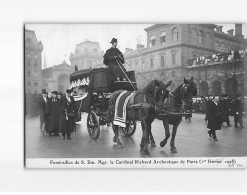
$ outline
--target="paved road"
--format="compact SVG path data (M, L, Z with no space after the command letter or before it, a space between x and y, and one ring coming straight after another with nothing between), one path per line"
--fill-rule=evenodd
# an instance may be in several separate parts
M63 140L61 136L42 135L39 129L39 122L38 118L32 118L26 119L26 157L31 158L71 158L95 158L102 157L111 158L142 157L140 153L139 148L142 133L140 123L138 123L136 133L131 138L125 137L121 131L120 134L120 138L123 144L124 148L119 148L112 142L113 134L112 128L104 126L101 129L101 133L99 138L96 142L89 137L86 126L86 114L83 114L81 122L77 124L77 132L72 134L72 140ZM192 122L182 121L178 129L176 140L176 146L179 153L173 154L171 153L169 143L162 149L159 145L160 141L163 140L165 135L162 121L155 120L152 126L153 134L156 141L157 148L152 148L149 145L150 157L212 157L243 156L247 156L247 128L235 128L234 126L230 127L223 126L221 131L217 131L217 134L219 141L217 142L208 139L207 130L204 121L204 115L200 114L193 114ZM244 120L245 127L247 124L245 118ZM229 120L233 121L232 116Z

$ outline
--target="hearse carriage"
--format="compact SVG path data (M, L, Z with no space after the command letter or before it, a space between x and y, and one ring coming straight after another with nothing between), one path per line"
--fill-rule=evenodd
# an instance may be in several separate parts
M110 69L108 68L87 69L76 71L70 74L70 86L73 90L73 96L75 100L76 106L78 110L78 114L76 118L76 122L81 121L81 112L88 113L87 120L87 127L89 135L92 139L97 140L100 134L100 126L105 125L110 125L106 123L106 113L108 108L108 104L109 98L112 92L122 89L123 90L133 91L135 87L137 89L134 71L129 71L126 73L131 83L128 81L116 81ZM135 133L136 127L136 121L127 121L126 128L121 128L126 136L131 136Z

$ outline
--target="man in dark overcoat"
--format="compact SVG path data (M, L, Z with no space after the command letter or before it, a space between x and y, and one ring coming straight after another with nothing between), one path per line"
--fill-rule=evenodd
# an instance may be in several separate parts
M221 129L222 121L222 116L221 109L219 103L219 97L215 97L211 103L209 104L208 111L208 121L207 128L210 129L208 132L210 139L212 138L216 141L218 141L216 134L216 130L220 130Z
M221 98L219 102L220 108L221 106L222 114L222 122L226 122L229 128L231 125L230 126L229 113L229 100L227 95L226 94L222 94Z
M52 93L52 97L50 98L48 102L49 102L49 113L48 118L49 118L47 126L47 133L56 135L56 136L60 135L58 134L59 130L58 128L59 116L59 110L57 94L58 94L57 91L53 91Z
M74 130L75 121L76 111L76 107L74 99L71 95L72 91L69 89L66 90L66 95L63 96L59 101L60 110L59 121L59 130L62 134L64 140L65 139L66 135L68 140L71 140L71 134Z
M238 123L239 123L241 128L245 127L243 125L243 119L242 121L243 113L243 105L242 98L240 94L236 94L235 97L236 98L234 104L233 108L234 114L234 119L235 127L238 127Z
M124 73L126 73L126 70L122 64L124 64L124 57L120 50L117 47L118 42L117 39L113 38L111 42L112 46L110 49L108 49L103 57L104 57L104 59L103 63L107 66L109 66L115 77L118 81L122 79L125 80L126 80L126 77Z
M40 129L43 133L44 135L46 128L47 122L48 122L49 106L48 100L47 93L45 89L42 89L41 97L39 97L38 102L39 111L40 119Z

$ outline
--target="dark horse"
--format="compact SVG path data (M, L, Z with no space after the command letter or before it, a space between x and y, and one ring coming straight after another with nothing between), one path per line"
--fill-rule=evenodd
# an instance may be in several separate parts
M158 119L163 120L163 124L165 129L165 138L164 140L160 142L160 146L163 147L165 146L170 136L169 124L174 126L173 127L172 134L170 145L172 154L173 153L177 153L177 150L175 146L175 138L177 130L178 127L185 113L185 112L188 108L192 108L192 104L193 102L192 98L197 95L197 86L193 78L192 76L191 78L186 80L184 77L184 82L178 85L169 95L168 101L165 104L162 110L160 110L158 115L157 116ZM151 142L155 142L154 141L151 131L150 133L150 138Z
M136 120L141 122L143 134L142 133L142 138L140 146L142 151L145 155L149 155L149 152L147 146L149 134L151 131L151 125L154 120L156 116L156 110L157 110L163 107L165 99L169 96L169 92L166 88L171 84L170 80L166 85L162 82L157 80L153 80L141 91L137 91L133 102L129 101L127 105L126 120L132 121ZM122 90L115 91L110 97L109 102L108 118L109 117L108 121L114 121L114 110L116 101ZM118 129L118 125L112 125L113 129L115 135L112 142L116 142L119 147L122 147L122 144L119 139ZM133 109L130 107L134 105L141 105Z

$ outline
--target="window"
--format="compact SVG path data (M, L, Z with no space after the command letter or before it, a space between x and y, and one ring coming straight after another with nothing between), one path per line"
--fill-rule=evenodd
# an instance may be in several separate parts
M145 61L142 61L142 70L146 69L145 68Z
M34 65L34 67L37 67L37 62L35 62Z
M45 87L48 87L48 83L45 83Z
M138 69L138 61L136 61L135 64L135 68Z
M165 44L166 42L166 32L162 32L160 38L160 40L161 44Z
M34 71L34 77L37 78L38 76L38 72L36 71Z
M206 43L207 45L211 45L211 34L208 32L206 35Z
M25 59L27 67L30 67L31 65L30 59L26 59L26 61Z
M163 56L162 55L160 59L161 67L165 67L165 57Z
M28 69L27 73L27 77L31 77L31 73Z
M155 41L156 43L155 36L153 34L150 38L150 47L156 46L155 45Z
M174 52L172 55L172 65L175 65L176 63L176 54Z
M217 41L216 41L214 46L216 50L218 50L220 46L219 42Z
M175 71L172 71L172 76L174 79L175 75Z
M37 81L36 83L35 81L34 86L37 87L38 85Z
M221 42L220 47L221 50L224 51L225 51L226 47L224 42Z
M198 41L198 34L196 29L194 27L192 30L192 41L195 43L199 42Z
M151 58L150 61L150 66L152 69L154 65L153 62L153 58Z
M34 54L34 58L37 59L38 57L38 55L36 54Z
M27 86L31 86L31 82L29 80L27 83Z
M178 39L178 31L177 27L176 27L172 29L172 39L173 41L177 41Z

